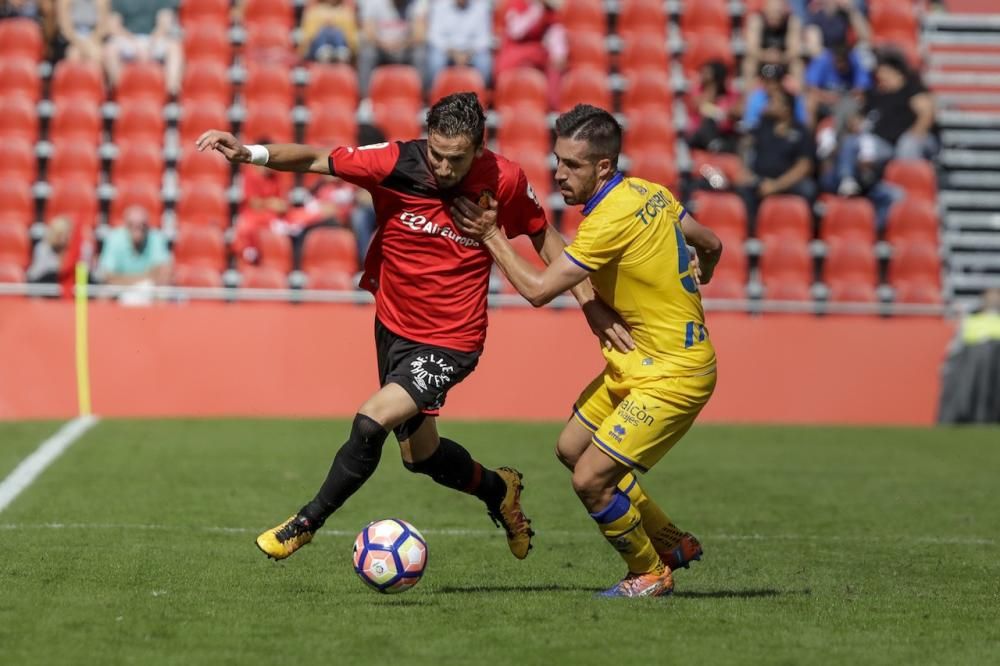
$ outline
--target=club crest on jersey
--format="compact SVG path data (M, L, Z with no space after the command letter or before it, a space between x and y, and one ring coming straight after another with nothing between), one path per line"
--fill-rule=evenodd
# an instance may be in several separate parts
M485 209L489 208L490 201L496 199L495 193L488 189L486 189L481 191L478 198L477 205L481 208Z

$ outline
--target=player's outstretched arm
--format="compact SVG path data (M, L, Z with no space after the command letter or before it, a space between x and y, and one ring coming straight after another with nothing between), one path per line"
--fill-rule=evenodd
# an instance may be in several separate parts
M694 247L697 255L699 276L698 280L700 284L708 284L721 257L723 248L722 244L718 236L707 227L698 223L691 215L687 213L681 221L681 229L687 243Z
M201 135L196 143L199 151L216 150L233 163L255 163L278 171L309 172L330 175L328 156L329 151L299 144L268 144L261 146L248 146L243 144L231 133L218 130L209 130Z

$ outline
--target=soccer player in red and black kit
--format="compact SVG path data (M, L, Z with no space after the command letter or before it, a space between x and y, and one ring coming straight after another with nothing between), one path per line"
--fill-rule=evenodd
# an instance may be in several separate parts
M315 532L375 471L389 430L397 435L405 468L429 476L441 485L474 495L485 503L491 519L505 529L510 550L519 560L527 556L533 531L520 506L521 474L512 468L484 469L458 442L438 436L436 418L449 390L474 371L482 352L487 326L487 297L492 258L480 243L457 232L449 212L457 197L499 201L499 224L510 237L527 233L546 264L560 255L566 243L548 222L520 167L484 147L485 115L474 93L460 93L440 99L427 114L428 139L358 147L338 147L329 152L298 144L242 145L232 134L212 129L198 139L199 150L216 149L232 162L261 164L273 169L334 175L371 191L379 224L366 258L362 286L376 294L375 338L381 388L358 409L349 437L337 453L318 494L289 519L257 537L257 546L270 557L283 560L311 540ZM593 331L604 343L627 351L633 343L619 315L597 299L586 281L573 290Z

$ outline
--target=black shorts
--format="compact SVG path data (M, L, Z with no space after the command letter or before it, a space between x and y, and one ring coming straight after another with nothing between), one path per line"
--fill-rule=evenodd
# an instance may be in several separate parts
M413 422L397 429L397 435L404 439L415 430L426 415L436 416L443 405L449 390L467 377L477 366L481 352L464 352L408 340L387 329L376 317L375 324L375 333L378 369L381 387L391 383L398 384L411 396L421 413Z

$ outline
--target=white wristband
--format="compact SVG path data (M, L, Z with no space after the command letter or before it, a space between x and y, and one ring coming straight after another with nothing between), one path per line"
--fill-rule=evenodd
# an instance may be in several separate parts
M256 165L266 165L269 160L269 152L265 145L254 144L246 146L250 153L250 163Z

